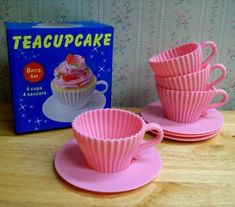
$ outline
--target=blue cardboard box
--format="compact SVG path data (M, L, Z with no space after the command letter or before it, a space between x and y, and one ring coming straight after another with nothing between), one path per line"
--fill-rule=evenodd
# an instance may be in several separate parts
M93 109L111 107L112 62L113 38L113 28L107 25L91 21L86 22L52 23L21 23L5 22L6 27L9 58L10 73L12 86L12 93L15 125L16 133L23 133L62 128L71 127L71 122L75 117L83 112Z

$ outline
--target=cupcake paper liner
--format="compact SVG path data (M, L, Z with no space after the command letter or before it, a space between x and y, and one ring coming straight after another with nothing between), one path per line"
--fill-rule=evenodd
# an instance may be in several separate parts
M83 113L76 118L75 119L72 124L75 137L84 155L86 161L89 166L97 171L109 173L121 171L129 167L133 159L138 158L139 152L144 149L154 146L162 140L163 136L163 132L159 125L155 124L146 124L144 120L139 116L128 111L117 109L98 109ZM154 130L161 132L159 136L149 141L142 143L145 131Z
M205 68L199 71L185 75L181 76L172 77L164 78L156 76L155 77L157 84L162 87L168 89L172 90L189 91L200 91L209 89L213 87L225 78L226 74L226 68L221 64L216 64L212 66L211 67L209 63ZM216 70L217 69L221 71L221 76L215 80L209 84L208 80L212 71Z
M162 77L171 77L176 76L183 75L195 72L199 70L210 62L212 58L216 55L217 51L217 47L216 47L215 43L214 43L210 41L207 41L200 44L198 43L188 43L162 52L154 56L149 59L149 63L155 75ZM211 47L212 51L208 58L204 61L202 61L202 53L203 48L208 46Z
M52 81L51 86L51 88L53 93L56 97L58 101L65 109L74 110L78 110L84 107L89 101L94 91L96 86L95 83L90 86L77 90L61 89L59 90L55 89L54 83Z
M155 77L158 85L167 89L173 90L188 91L204 90L206 89L206 85L209 77L210 72L210 68L209 65L206 69L192 73L186 75L173 77L164 78L156 76Z
M88 165L92 168L98 171L103 172L117 172L122 170L126 168L130 165L138 147L143 139L144 133L143 127L145 123L140 117L131 113L125 112L121 110L110 110L102 109L100 110L93 110L81 115L80 117L73 122L74 135L84 155Z
M203 115L205 115L205 112L210 108L214 108L219 107L223 105L228 102L228 97L227 93L223 90L219 89L214 89L216 88L206 91L177 91L173 90L165 89L161 87L157 86L157 92L159 96L160 100L162 104L164 113L167 118L173 121L184 123L190 123L196 121ZM220 102L211 104L210 103L216 94L222 94L223 98Z

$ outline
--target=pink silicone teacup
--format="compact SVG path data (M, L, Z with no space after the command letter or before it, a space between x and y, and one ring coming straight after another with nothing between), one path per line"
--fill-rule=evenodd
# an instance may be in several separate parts
M99 109L86 112L76 117L72 124L74 134L87 163L90 167L97 171L108 173L117 172L125 169L130 166L133 159L139 159L142 150L152 147L161 142L163 135L163 130L158 124L152 123L146 124L142 117L128 111L117 109ZM157 132L156 137L143 143L144 135L146 131L151 131L153 130Z
M228 101L228 94L224 90L215 88L203 91L179 91L166 89L159 86L157 86L157 92L163 107L164 115L169 119L176 122L189 123L197 121L200 117L205 115L207 110L212 108L216 108L225 105ZM211 102L215 96L221 94L222 98L219 102L211 103Z
M216 64L212 66L211 67L209 63L206 67L199 71L185 75L172 77L163 77L155 76L156 81L158 85L164 88L172 90L189 91L200 91L209 89L213 87L224 79L226 75L226 69L224 65L220 64ZM217 70L218 69L221 73L221 75L215 80L211 82L207 82L210 76L213 71Z
M213 58L217 53L217 48L215 43L211 41L207 41L200 43L192 42L167 50L155 55L149 59L149 63L155 75L163 77L169 77L183 75L195 72L206 66ZM204 60L202 60L203 55L203 51L205 47L209 47L211 48L211 52L209 56Z

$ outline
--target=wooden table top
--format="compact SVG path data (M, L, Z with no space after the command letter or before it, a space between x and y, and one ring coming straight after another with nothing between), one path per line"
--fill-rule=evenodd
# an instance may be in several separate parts
M64 207L93 206L110 207L115 206L119 207L124 206L144 206L148 207L163 206L201 206L235 206L235 112L231 111L223 111L225 122L220 134L210 140L192 143L186 143L164 140L157 148L160 152L163 162L163 167L160 176L145 186L135 190L127 192L112 194L93 193L73 187L62 180L56 173L53 168L53 161L55 153L62 145L73 137L71 129L67 129L34 133L22 135L15 135L13 125L11 108L6 104L0 104L0 206L16 206L31 207L38 206L42 207L49 206ZM128 108L128 110L139 112L139 108Z

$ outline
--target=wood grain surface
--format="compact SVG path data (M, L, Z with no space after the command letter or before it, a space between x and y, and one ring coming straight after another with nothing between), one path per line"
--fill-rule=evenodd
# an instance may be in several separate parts
M161 206L175 206L179 207L190 206L235 206L235 112L231 111L223 111L225 122L220 134L210 140L193 143L184 143L165 140L157 147L161 154L163 161L163 168L159 177L158 177L149 184L136 190L122 193L110 194L93 193L79 189L67 184L58 176L53 168L53 161L55 153L62 145L73 137L71 129L67 129L43 132L33 133L22 135L15 135L13 125L11 108L9 104L1 104L0 109L0 206L12 207L31 207L38 206L43 207L47 206L54 207L78 207L101 206L99 207L142 206L150 207ZM139 108L127 108L131 110L139 113Z

